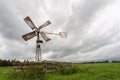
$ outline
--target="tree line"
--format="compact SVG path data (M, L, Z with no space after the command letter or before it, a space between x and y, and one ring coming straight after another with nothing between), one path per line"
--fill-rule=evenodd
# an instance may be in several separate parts
M92 63L120 63L120 61L115 60L111 61L107 60L102 60L104 61L94 61L86 62L82 62L83 64Z
M20 61L16 60L17 59L11 60L4 60L0 59L0 66L13 66L13 63L20 63Z
M14 63L18 63L18 64L22 62L20 61L15 59L13 60L4 60L0 59L0 66L14 66L13 62ZM93 62L95 61L87 62L82 62L83 64L92 63L120 63L120 61L115 61L103 60L104 61L99 61ZM28 63L32 61L26 60L22 61L26 63ZM34 62L33 60L32 62ZM78 61L77 63L79 63Z

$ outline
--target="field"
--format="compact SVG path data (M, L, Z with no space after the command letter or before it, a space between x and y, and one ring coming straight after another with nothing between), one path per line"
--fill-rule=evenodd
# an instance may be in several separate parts
M48 73L46 76L47 78L44 80L120 80L120 63L95 63L91 64L75 64L73 65L79 67L79 68L78 72L70 74L64 74L64 75L59 73L59 72ZM10 80L10 76L8 76L12 74L10 73L13 73L13 68L11 67L0 67L0 80ZM17 80L21 80L19 79L14 79ZM37 80L39 80L38 78Z
M10 80L6 77L10 76L8 75L13 72L13 68L11 67L0 67L0 80Z

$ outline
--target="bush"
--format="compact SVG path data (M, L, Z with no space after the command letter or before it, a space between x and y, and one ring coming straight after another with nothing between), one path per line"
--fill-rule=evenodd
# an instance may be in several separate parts
M58 72L63 75L67 75L79 72L79 68L76 66L72 66L74 67L63 67L58 69Z

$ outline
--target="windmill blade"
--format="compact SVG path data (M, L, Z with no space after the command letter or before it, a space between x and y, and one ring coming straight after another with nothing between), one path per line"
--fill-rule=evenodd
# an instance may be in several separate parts
M41 35L46 42L50 41L51 40L44 32L40 32Z
M35 31L33 31L31 32L26 34L21 37L26 41L27 41L32 38L36 36L36 35Z
M60 32L59 35L63 38L67 38L67 32Z
M47 21L39 27L39 30L49 25L50 24L52 23L48 20L49 21Z
M28 15L25 19L24 17L24 20L32 30L36 28L36 27Z

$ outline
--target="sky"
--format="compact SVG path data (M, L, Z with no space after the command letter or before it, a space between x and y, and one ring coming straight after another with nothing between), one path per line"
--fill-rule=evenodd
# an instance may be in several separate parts
M35 43L36 37L28 41L24 41L21 36L32 31L27 24L26 24L23 19L27 16L31 16L30 17L36 26L40 26L42 24L46 21L49 20L53 23L41 30L47 32L49 32L58 33L63 31L68 33L68 35L66 39L61 38L60 36L54 35L48 35L51 39L51 41L47 42L45 42L41 37L41 40L43 40L43 44L41 44L42 52L42 56L43 60L64 61L78 62L99 61L108 60L113 61L111 60L116 60L120 61L120 14L120 0L0 0L0 59L15 59L22 60L26 59L30 60L34 60L35 56Z

